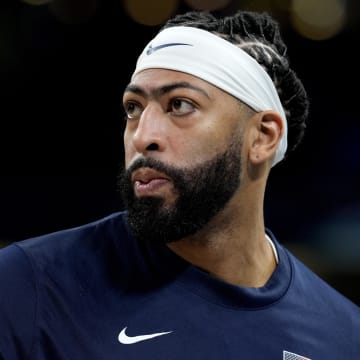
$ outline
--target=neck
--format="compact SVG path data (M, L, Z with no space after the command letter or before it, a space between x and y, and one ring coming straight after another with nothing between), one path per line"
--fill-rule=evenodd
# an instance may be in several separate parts
M276 258L272 247L265 235L265 230L262 212L261 208L245 209L248 211L234 211L234 208L230 204L209 223L202 229L193 235L178 241L168 244L168 247L178 255L198 267L199 267L220 279L235 285L251 287L260 287L266 284L276 267Z

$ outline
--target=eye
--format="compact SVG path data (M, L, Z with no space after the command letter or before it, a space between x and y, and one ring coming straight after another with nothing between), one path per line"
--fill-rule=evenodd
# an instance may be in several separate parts
M186 115L193 112L195 108L194 104L188 100L183 99L179 98L176 98L170 101L170 102L168 111L175 115Z
M125 119L132 119L140 117L143 110L142 106L138 103L133 101L130 101L124 104L125 114Z

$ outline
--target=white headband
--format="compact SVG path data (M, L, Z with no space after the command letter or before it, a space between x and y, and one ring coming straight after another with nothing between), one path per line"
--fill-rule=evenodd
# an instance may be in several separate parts
M247 104L256 111L275 110L280 114L283 122L284 131L273 161L273 166L283 159L287 146L287 123L285 113L274 85L270 77L257 61L240 48L214 34L201 29L184 26L169 27L162 31L152 40L147 45L139 57L132 77L143 70L151 68L160 68L184 72L200 78L216 86Z

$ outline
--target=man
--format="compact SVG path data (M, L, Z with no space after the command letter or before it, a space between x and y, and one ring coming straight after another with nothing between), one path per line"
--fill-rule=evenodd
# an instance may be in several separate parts
M297 146L303 135L308 109L308 100L301 82L290 68L277 23L267 14L239 12L232 17L218 19L209 13L191 12L172 18L142 52L123 98L126 117L125 144L125 170L120 179L120 187L127 210L89 224L13 244L0 251L0 353L4 359L239 359L332 360L360 358L360 312L358 307L326 284L284 248L264 225L263 205L266 182L271 168Z

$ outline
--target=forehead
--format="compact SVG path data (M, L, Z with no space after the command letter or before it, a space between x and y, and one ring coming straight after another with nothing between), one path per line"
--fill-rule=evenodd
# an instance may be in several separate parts
M219 96L221 93L226 94L224 92L208 82L197 77L183 72L171 70L163 69L146 69L136 74L129 85L138 87L142 89L145 93L149 93L154 90L159 89L168 85L172 83L186 83L191 85L204 91L210 96Z

